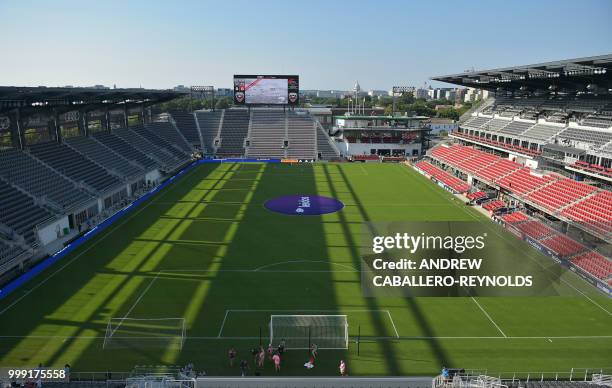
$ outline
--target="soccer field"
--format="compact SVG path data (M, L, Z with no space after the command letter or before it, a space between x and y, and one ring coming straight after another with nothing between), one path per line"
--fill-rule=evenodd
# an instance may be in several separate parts
M552 270L558 265L408 167L396 164L333 164L295 165L252 163L201 164L7 298L0 301L0 366L61 366L70 362L74 371L129 371L136 365L185 364L189 362L210 375L238 375L240 370L228 366L227 351L231 346L254 367L249 350L259 344L260 330L266 345L270 314L347 314L351 339L348 350L321 350L315 369L305 370L306 351L289 351L283 361L281 375L336 375L339 359L346 359L351 375L425 375L437 373L443 365L500 372L568 371L572 368L596 368L612 366L612 302L569 271L562 276L562 284L574 297L456 298L364 298L360 288L360 241L363 221L458 220L480 220L484 230L509 244L516 253L515 260L530 260ZM125 345L102 347L109 320L118 317L139 319L184 318L186 338L182 350L172 344L152 346L136 339ZM262 206L267 199L289 194L317 194L339 199L346 205L340 212L319 216L288 216L271 212ZM171 332L177 330L164 320L140 326L143 331ZM358 356L354 340L360 327L362 339ZM139 326L126 319L122 324L138 332ZM274 374L269 362L261 374Z

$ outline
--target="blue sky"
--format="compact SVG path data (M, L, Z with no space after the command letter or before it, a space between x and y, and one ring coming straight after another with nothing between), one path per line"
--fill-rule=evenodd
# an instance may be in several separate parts
M170 88L178 84L230 87L232 75L241 73L300 74L302 89L348 89L358 79L363 89L387 89L395 84L420 86L432 76L460 72L469 68L482 69L612 53L612 0L490 1L393 1L389 0L365 1L314 0L302 1L227 1L34 1L0 0L3 54L0 63L0 85L36 86L83 85L101 84L120 87Z

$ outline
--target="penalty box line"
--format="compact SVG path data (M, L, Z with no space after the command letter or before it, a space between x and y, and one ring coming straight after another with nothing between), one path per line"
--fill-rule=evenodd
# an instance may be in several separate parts
M338 314L351 313L374 313L372 312L386 313L393 328L395 336L389 338L400 338L398 331L391 314L389 310L385 309L356 309L344 310L314 309L227 309L226 311L219 330L217 338L232 338L223 336L223 330L228 318L229 314L234 312L237 313L247 313L268 312L272 313L276 312L295 313L334 313Z

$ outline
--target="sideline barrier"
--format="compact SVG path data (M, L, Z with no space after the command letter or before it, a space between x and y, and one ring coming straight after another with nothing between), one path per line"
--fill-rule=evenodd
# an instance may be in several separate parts
M230 158L228 159L201 159L193 162L183 168L160 184L101 222L83 235L67 245L59 251L38 263L32 268L15 279L6 284L0 291L0 301L45 270L106 229L118 220L149 199L200 164L215 163L280 163L281 159L254 159Z

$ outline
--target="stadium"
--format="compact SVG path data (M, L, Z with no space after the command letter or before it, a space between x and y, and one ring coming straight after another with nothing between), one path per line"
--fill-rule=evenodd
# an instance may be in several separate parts
M301 74L237 74L231 80L231 102L226 108L214 104L215 87L193 87L188 90L88 87L0 86L0 382L1 386L56 387L429 387L612 387L612 54L430 76L432 81L489 93L458 118L456 127L445 136L431 134L430 116L396 112L395 89L391 112L366 104L358 85L346 95L352 108L315 106L300 87ZM210 98L214 103L203 109L173 109L172 101ZM402 87L399 97L414 90Z

